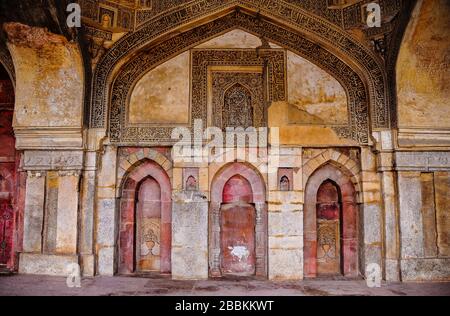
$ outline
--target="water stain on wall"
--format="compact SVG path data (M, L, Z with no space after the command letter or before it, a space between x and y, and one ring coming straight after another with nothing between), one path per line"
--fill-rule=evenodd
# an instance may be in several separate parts
M147 123L162 124L187 124L189 121L189 80L186 80L189 76L190 57L189 52L185 52L155 68L138 81L131 95L128 116L130 124L143 124Z

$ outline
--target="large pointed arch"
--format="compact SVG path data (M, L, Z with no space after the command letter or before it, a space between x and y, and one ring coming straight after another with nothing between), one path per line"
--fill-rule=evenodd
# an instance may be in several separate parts
M15 72L14 65L11 54L10 53L6 46L4 46L1 42L0 45L0 66L3 66L9 75L12 83L15 88Z
M237 28L256 35L263 37L296 53L317 65L335 77L346 90L348 99L349 113L351 113L349 127L336 131L343 137L353 139L361 144L368 144L370 89L362 75L361 75L344 61L323 47L305 37L297 32L251 14L237 10L213 21L182 33L156 45L137 55L122 67L114 79L111 89L111 105L109 123L110 137L116 141L120 140L121 129L124 124L124 114L129 95L134 85L145 73L169 59L210 39ZM147 132L145 127L129 127L126 132L128 136L138 135L145 140ZM171 127L159 129L157 137L163 139L170 138ZM206 109L193 109L194 117L206 120Z
M357 83L362 82L365 89L360 89L356 97L366 97L366 109L370 103L373 128L389 128L389 106L386 96L386 78L382 60L369 49L343 30L322 18L313 15L293 5L280 1L270 0L262 2L253 0L237 0L226 2L215 0L199 0L157 16L136 31L125 36L113 46L98 64L94 78L90 127L103 128L107 127L107 109L111 85L115 78L119 69L130 60L135 62L140 50L147 49L161 40L165 36L171 39L181 32L190 30L194 23L206 25L212 21L222 20L223 16L229 16L231 11L236 11L234 23L230 28L246 28L244 24L248 24L248 19L252 20L251 32L264 36L274 42L299 53L325 70L332 73L337 70L346 73L347 81ZM358 123L368 119L370 113L355 109L355 116L359 118ZM367 132L363 135L356 135L357 131L352 130L352 138L357 139L364 144L368 141ZM328 65L313 58L315 56L328 61ZM267 23L277 27L267 28ZM300 53L306 50L309 54ZM178 40L183 42L185 38Z
M119 228L119 237L117 245L118 252L117 265L119 274L130 274L137 271L136 262L136 225L138 221L137 214L138 210L137 201L139 192L142 185L147 179L153 179L158 186L160 191L159 197L161 222L160 225L160 250L161 262L160 273L171 273L171 245L172 217L171 184L169 176L163 166L159 165L156 161L146 158L137 162L130 168L121 182L121 186Z

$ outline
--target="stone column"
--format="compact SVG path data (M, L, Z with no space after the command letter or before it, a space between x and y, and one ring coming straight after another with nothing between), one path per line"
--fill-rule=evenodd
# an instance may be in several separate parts
M78 216L79 184L80 174L77 172L67 171L59 172L59 179L57 209L56 232L56 244L55 253L60 254L71 254L75 255L77 251Z
M400 281L399 250L399 217L397 203L397 190L396 175L394 171L394 154L393 156L394 145L391 131L382 131L378 133L379 140L378 144L377 167L381 177L382 192L384 209L384 227L383 231L384 235L384 277L387 281L396 282ZM364 174L363 176L367 178L370 175Z
M79 242L80 260L82 268L82 274L85 276L93 276L95 271L94 258L94 246L93 242L94 232L94 215L95 193L96 182L95 179L96 171L91 169L95 167L91 165L88 165L83 172L81 187L82 196L81 197L81 205ZM95 164L97 152L88 152L85 159L91 163L88 164Z
M436 152L402 151L398 150L395 154L396 168L398 175L398 191L401 247L400 248L400 264L402 281L411 281L450 280L450 260L446 254L441 252L448 246L448 238L442 238L448 231L448 224L444 224L447 217L444 213L448 214L449 202L447 197L450 186L450 179L448 171L450 167L450 152Z
M395 282L400 282L399 251L399 216L397 207L396 178L394 172L390 171L383 171L381 174L384 205L384 233L385 269L385 277L386 281Z
M381 183L378 173L377 175L376 157L369 147L361 147L362 187L362 205L360 209L362 213L361 217L363 224L362 228L360 241L362 249L362 254L360 262L360 271L365 274L366 267L370 264L374 263L379 265L381 269L383 268L382 241L383 230L382 228L383 216L381 188Z
M172 216L172 279L208 279L208 201L206 195L200 191L179 191L173 193Z
M95 217L96 219L95 227L97 239L96 238L97 273L101 275L106 275L110 276L114 275L116 268L114 260L116 251L115 246L115 242L117 234L117 221L118 219L116 203L116 180L117 148L113 146L105 146L98 172L97 186L96 213Z
M83 159L83 153L79 151L25 151L22 168L28 171L28 176L25 195L24 234L24 245L23 252L20 257L19 273L58 275L66 276L69 263L78 263L77 249L79 185L79 177Z
M434 253L438 252L440 257L450 257L450 209L450 172L442 172L435 172L434 176L435 192L435 216L433 219L436 221L432 223L436 225L437 243Z
M25 195L27 200L25 210L24 252L20 254L19 272L38 274L66 275L68 263L78 263L77 248L78 208L79 195L78 181L83 165L83 135L84 75L82 54L77 43L69 42L64 36L53 34L45 29L12 22L3 25L9 41L7 45L12 57L16 74L16 100L14 116L14 130L16 138L16 150L24 150L23 170L31 172ZM58 172L68 173L63 175Z
M210 272L212 277L221 277L220 264L220 252L221 254L220 247L221 247L220 242L220 207L221 207L220 203L211 202L210 205L209 216L210 226L208 231L209 233L209 240L210 246L208 250L212 252L209 257L210 259L209 264Z
M41 171L31 172L28 172L26 184L24 220L23 253L40 253L42 250L42 234L44 213L45 181L45 172Z
M269 237L268 270L268 275L270 280L298 280L303 279L303 189L302 172L301 168L302 164L302 148L281 148L278 159L279 167L286 168L293 168L292 191L280 191L279 185L278 172L270 172L268 175L269 190L268 215L268 233ZM269 164L278 158L269 156Z
M82 274L85 276L93 276L95 273L94 237L94 220L96 196L96 178L99 147L101 143L101 139L105 136L105 131L102 129L91 129L87 131L87 145L88 149L85 153L84 170L83 169L81 188L81 207L79 240L80 262L82 270Z

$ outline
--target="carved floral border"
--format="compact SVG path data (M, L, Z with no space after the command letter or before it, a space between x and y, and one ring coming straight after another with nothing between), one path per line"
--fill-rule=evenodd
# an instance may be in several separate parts
M294 37L300 37L311 46L316 46L323 50L322 55L328 59L337 59L344 63L336 54L340 56L347 56L349 62L344 65L358 70L349 69L348 71L364 78L368 91L363 93L371 92L364 97L372 103L372 123L374 128L386 128L390 126L389 104L387 96L387 81L383 63L380 57L349 34L322 18L315 16L296 6L280 0L237 0L226 2L219 0L199 0L185 5L180 8L175 8L150 20L135 32L130 33L117 42L100 61L94 76L91 117L90 126L98 128L105 127L110 76L119 62L132 52L150 43L164 33L198 18L220 12L237 6L261 13L251 17L253 25L248 27L256 33L263 27L265 37L275 39L280 28ZM321 60L307 54L306 58L332 73L337 73L327 65L322 64ZM263 16L274 17L282 21L286 27L281 27L279 23L275 24L271 23L272 28L267 28L267 22ZM290 45L284 38L279 44L285 47ZM318 42L307 40L305 33L310 38L317 38ZM240 10L236 10L236 16L243 15ZM326 49L319 45L319 41L325 43ZM363 140L364 137L352 135L356 139ZM302 50L301 46L294 50L298 52ZM354 75L346 81L354 81ZM333 48L334 54L330 51L329 47ZM235 28L241 24L237 21ZM288 37L288 42L293 42ZM292 27L291 31L287 27Z
M361 144L368 144L369 120L369 100L366 85L358 73L342 60L324 48L297 33L244 13L236 11L226 16L185 32L169 39L138 55L123 67L113 83L111 97L110 125L109 126L110 138L112 142L132 143L140 142L147 143L168 141L172 128L168 127L151 128L143 127L126 127L125 113L128 97L134 85L146 72L183 51L192 48L205 41L233 29L238 28L256 35L264 35L266 39L278 44L282 44L289 49L322 68L338 80L346 91L350 116L348 127L334 127L340 137L352 139ZM206 107L198 107L192 106L192 113L191 122L197 118L206 119ZM281 79L276 79L277 85L281 83ZM197 100L205 99L201 94ZM277 98L276 100L283 100L283 98Z

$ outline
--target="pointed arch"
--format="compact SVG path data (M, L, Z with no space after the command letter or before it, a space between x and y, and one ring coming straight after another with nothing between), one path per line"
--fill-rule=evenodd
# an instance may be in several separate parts
M267 217L266 192L265 183L260 173L253 166L243 163L230 163L223 166L215 175L211 183L211 193L209 213L209 266L210 276L217 277L223 275L220 268L222 255L221 244L221 210L222 204L230 195L224 190L231 179L244 179L241 183L248 184L247 194L241 197L244 200L253 204L256 211L255 227L255 272L257 276L267 277ZM250 200L250 191L252 195Z
M379 57L344 31L332 24L297 7L284 2L271 0L262 3L251 0L238 0L227 2L213 0L206 2L199 6L195 1L191 4L156 17L145 24L141 28L118 41L108 52L99 63L94 78L94 93L92 98L91 127L107 127L107 107L110 91L114 92L113 83L123 65L130 63L139 68L136 56L148 57L158 51L164 50L165 54L154 59L153 63L157 64L173 56L210 38L235 28L241 28L254 34L265 37L269 40L299 54L335 76L339 80L344 82L343 86L351 91L349 100L355 100L351 105L357 114L352 125L360 128L348 132L352 138L364 143L368 141L367 133L369 115L368 106L370 102L374 128L389 128L389 108L386 97L386 80L383 63ZM163 36L170 34L176 35L179 30L185 31L183 38L170 37L168 41L152 46L154 42L160 41ZM204 24L192 30L192 22L201 20ZM191 40L190 32L196 33L196 40ZM129 68L126 72L129 78L134 76ZM357 83L359 92L350 88ZM146 52L138 53L146 47ZM121 84L120 89L128 89ZM149 55L148 49L153 50ZM173 45L177 46L174 50Z
M333 165L347 176L353 184L358 195L361 191L362 193L360 177L361 167L359 161L348 155L340 151L330 148L329 149L325 149L313 157L309 159L304 159L303 164L303 182L305 187L307 182L313 173L321 167L327 164ZM359 201L360 196L357 196Z
M160 273L171 273L171 247L172 215L171 184L169 176L162 166L153 160L146 158L137 162L128 169L120 187L121 192L120 197L119 233L118 248L118 272L122 274L130 274L136 271L136 244L137 206L137 201L140 189L147 179L153 179L159 188L160 214L161 221L160 226Z
M347 174L330 162L327 162L314 171L307 181L305 191L304 218L304 273L305 277L313 278L317 276L317 254L318 238L316 204L320 187L327 181L334 183L338 189L338 193L342 203L341 220L342 231L341 240L342 255L341 260L342 274L345 276L354 277L358 275L358 227L359 207L358 207L355 187Z
M9 75L9 76L14 87L15 89L15 81L16 79L14 65L12 57L9 51L6 46L1 43L0 44L0 66L3 66Z

